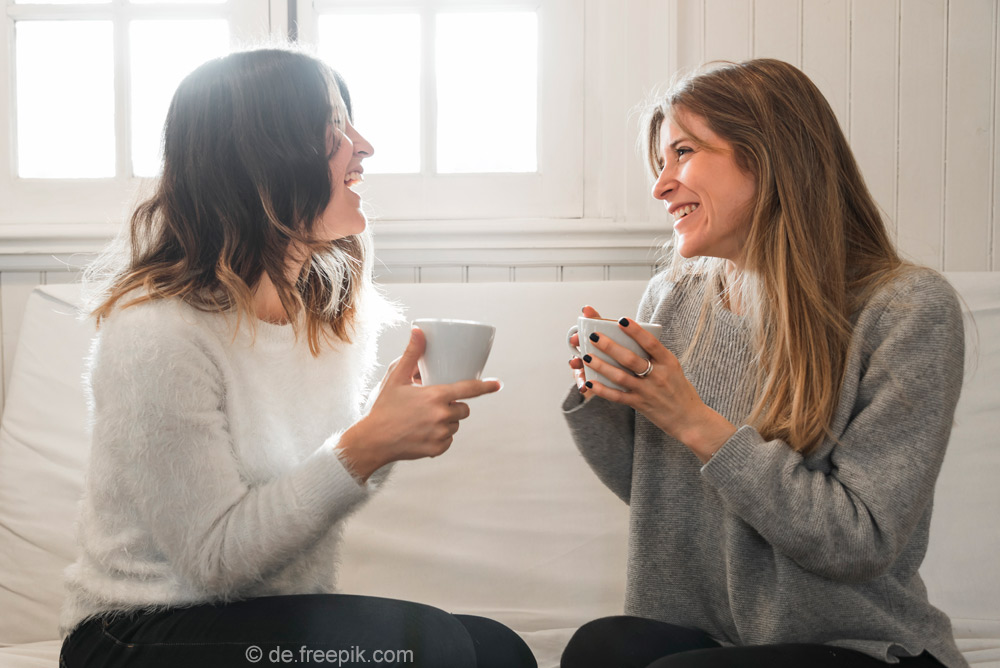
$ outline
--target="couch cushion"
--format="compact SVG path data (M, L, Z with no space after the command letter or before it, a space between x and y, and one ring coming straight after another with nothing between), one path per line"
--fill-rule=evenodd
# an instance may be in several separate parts
M963 273L946 274L970 309L966 319L966 375L946 456L937 486L931 529L931 542L921 570L931 602L949 614L959 646L971 663L1000 662L1000 523L1000 439L1000 273Z
M58 613L63 598L62 571L74 558L76 503L82 488L82 476L90 445L85 433L86 411L81 380L94 326L77 318L77 286L53 286L34 290L28 300L19 338L0 431L0 564L0 611L0 645L41 641L56 638Z

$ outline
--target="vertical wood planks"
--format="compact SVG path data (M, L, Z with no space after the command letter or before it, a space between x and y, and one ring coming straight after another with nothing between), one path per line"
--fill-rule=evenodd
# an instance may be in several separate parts
M993 75L993 95L992 100L993 120L992 129L993 147L991 169L993 180L992 189L992 217L990 271L1000 271L1000 2L995 2L993 22L994 28L992 51Z
M897 121L898 37L898 0L878 0L870 1L852 2L852 25L849 123L851 128L851 145L870 189L877 202L891 221L896 219Z
M800 67L801 41L801 0L754 0L753 15L753 57L776 58Z
M992 142L992 111L995 62L988 61L982 54L992 52L995 32L995 2L991 0L952 0L948 5L947 104L946 130L947 136L944 233L945 237L943 265L944 270L984 271L989 268L989 244L992 208L992 185L990 177Z
M705 0L705 60L720 60L739 61L751 57L753 51L751 45L753 29L751 0Z
M850 45L851 37L849 0L809 0L803 3L802 30L802 69L816 84L830 103L847 136L851 137L850 118L848 112L851 102L849 98L850 86Z
M900 7L899 92L899 118L897 206L897 233L900 250L909 258L937 269L942 269L944 205L946 46L947 0L922 0L918 2L903 2Z

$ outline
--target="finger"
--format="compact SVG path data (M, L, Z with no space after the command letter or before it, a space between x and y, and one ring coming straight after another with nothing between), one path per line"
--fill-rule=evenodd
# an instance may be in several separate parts
M580 357L574 357L569 360L569 366L574 369L582 369L584 366L583 362Z
M592 345L597 349L626 369L633 371L636 374L643 372L648 367L646 359L641 357L614 341L609 336L601 336L595 333L591 335ZM596 336L598 340L594 340Z
M601 317L598 311L591 306L587 305L583 307L582 312L583 316L587 318L599 318Z
M584 386L589 394L600 397L613 402L628 405L633 407L634 394L623 392L615 389L609 388L597 381L587 381Z
M419 374L417 363L424 352L426 344L424 333L417 327L412 327L409 341L392 374L388 377L389 381L398 384L411 384L415 375Z
M466 381L460 381L449 385L441 386L445 394L449 401L456 401L464 399L469 399L499 391L502 387L502 383L497 380L468 380Z
M450 405L452 412L452 422L456 424L461 420L466 419L471 413L470 407L466 404L461 402L454 402Z
M625 371L615 365L606 362L598 357L589 355L585 355L583 361L587 367L598 373L602 374L605 378L630 391L635 391L640 381L634 374L629 371Z
M639 344L642 349L655 361L662 359L662 354L666 349L656 336L644 329L635 321L627 317L623 317L618 321L620 328ZM641 372L647 367L644 359L641 368L637 369L637 373Z

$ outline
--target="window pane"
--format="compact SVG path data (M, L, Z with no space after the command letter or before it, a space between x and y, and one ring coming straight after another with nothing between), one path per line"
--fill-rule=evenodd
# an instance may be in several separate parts
M226 2L228 0L128 0L133 4L175 4L179 3L188 4L218 4Z
M226 20L144 20L130 22L132 154L133 173L138 176L153 176L159 172L162 158L161 145L163 125L173 93L183 78L203 62L228 53L229 32Z
M536 130L537 122L537 15L532 12L484 12L480 13L442 13L437 16L436 33L437 129L437 171L444 173L471 172L532 172L537 170Z
M343 76L349 86L356 127L375 147L374 157L365 161L365 170L370 173L411 173L420 171L421 122L420 99L420 17L416 14L335 14L321 16L318 21L319 55Z
M113 30L111 21L17 21L16 26L16 72L18 175L27 178L88 178L115 176L114 94Z

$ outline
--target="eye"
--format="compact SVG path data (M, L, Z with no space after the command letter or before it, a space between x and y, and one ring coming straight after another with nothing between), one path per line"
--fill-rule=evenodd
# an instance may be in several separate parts
M690 147L677 146L674 151L676 155L678 160L682 159L684 155L689 154L694 152Z

